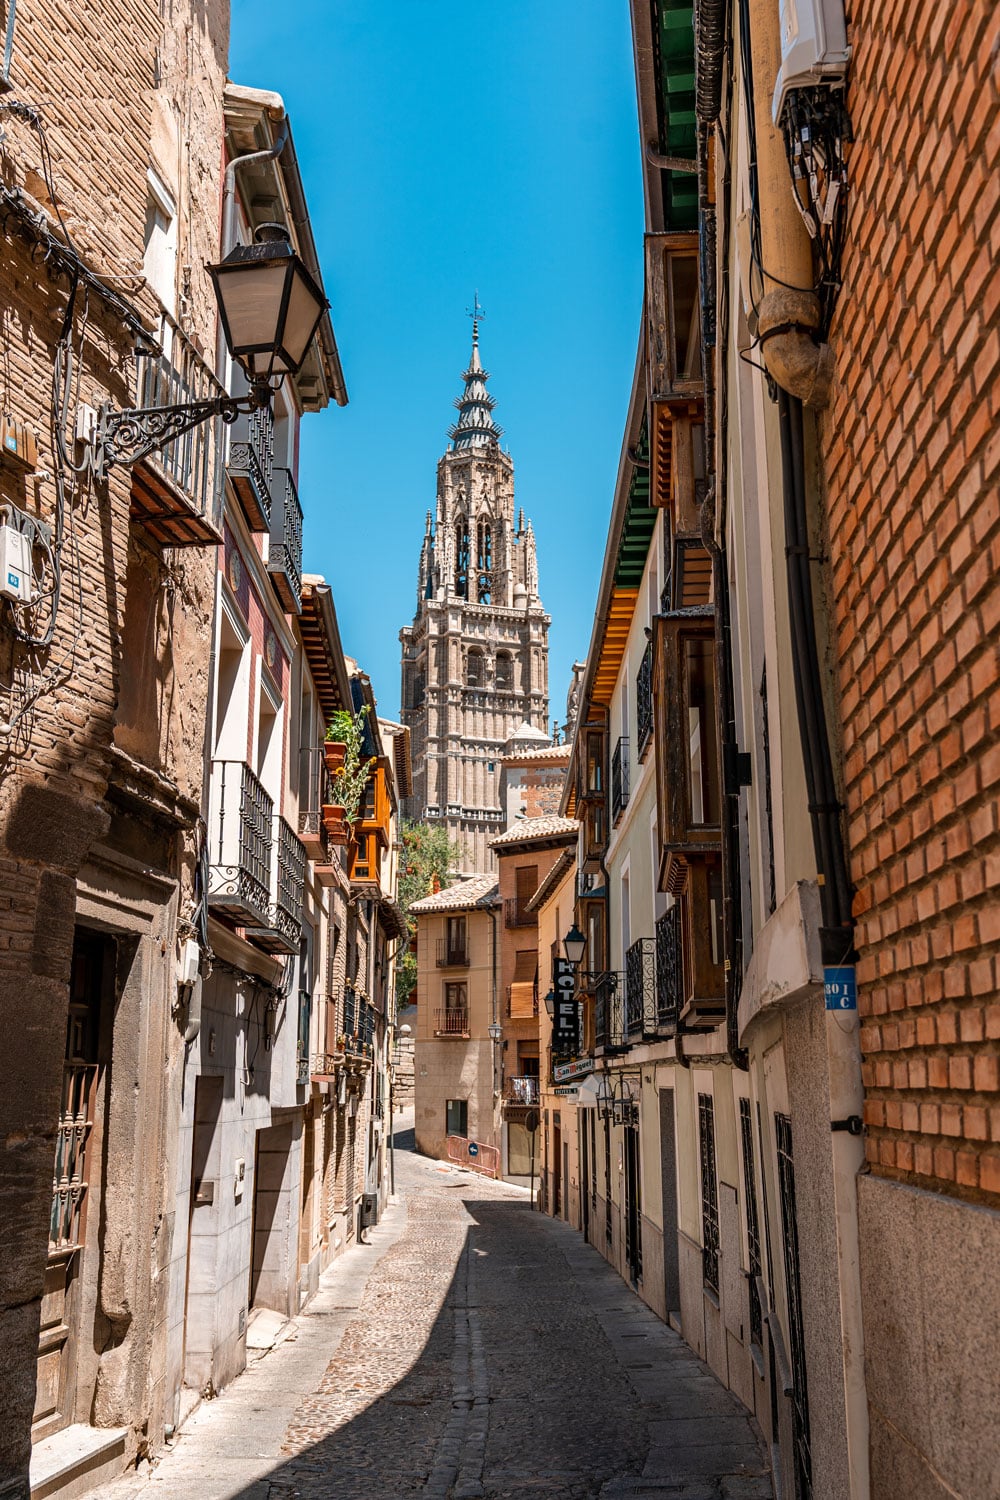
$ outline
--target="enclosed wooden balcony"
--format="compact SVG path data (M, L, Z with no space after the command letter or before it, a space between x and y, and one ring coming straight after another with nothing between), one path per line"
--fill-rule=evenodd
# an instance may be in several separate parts
M653 505L672 508L677 530L698 533L696 486L705 473L704 438L704 379L701 358L701 324L697 234L663 233L646 235L646 329L647 385L650 403L650 500Z
M387 783L385 763L379 761L372 769L365 786L356 827L360 833L373 836L383 849L387 849L390 841L391 806Z

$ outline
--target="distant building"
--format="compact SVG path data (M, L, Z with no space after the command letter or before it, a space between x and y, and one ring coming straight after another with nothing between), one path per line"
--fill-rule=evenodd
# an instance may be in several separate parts
M444 823L460 850L458 868L464 875L493 868L488 842L506 823L501 797L501 761L510 741L526 728L537 733L539 744L548 745L548 617L540 601L535 540L531 523L514 510L513 462L498 444L502 431L493 420L494 399L487 391L474 321L472 352L449 449L439 461L436 514L428 513L419 563L417 609L412 626L402 629L402 719L412 733L414 789L403 810L411 818Z

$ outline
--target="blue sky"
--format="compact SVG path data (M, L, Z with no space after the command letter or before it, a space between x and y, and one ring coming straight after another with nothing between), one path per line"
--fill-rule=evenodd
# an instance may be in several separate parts
M587 651L635 354L641 304L642 200L629 15L625 0L514 0L486 7L441 0L338 0L322 4L233 0L230 73L235 82L280 91L290 115L351 403L304 419L299 489L306 516L305 565L332 582L345 647L370 673L382 712L394 717L399 705L398 629L413 618L419 545L471 341L470 309L476 289L487 314L479 342L515 467L516 501L533 520L538 538L541 597L550 614L550 714L563 718L571 661Z

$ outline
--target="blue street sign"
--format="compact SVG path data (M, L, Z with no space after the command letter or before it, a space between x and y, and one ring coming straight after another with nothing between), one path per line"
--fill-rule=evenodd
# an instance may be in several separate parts
M477 1143L473 1141L474 1142L469 1142L468 1149L468 1154L471 1159L478 1156L479 1147Z
M826 1010L845 1011L857 1011L856 970L854 966L824 967L824 982L825 1006Z

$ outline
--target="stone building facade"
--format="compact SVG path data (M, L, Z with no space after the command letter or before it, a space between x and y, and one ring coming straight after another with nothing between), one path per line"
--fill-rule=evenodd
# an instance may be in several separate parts
M488 393L478 345L478 322L474 322L472 352L449 449L439 461L436 514L428 512L418 571L417 608L413 624L402 629L402 716L412 735L414 790L403 811L411 818L443 823L459 847L458 868L464 875L492 868L489 840L505 825L500 793L502 753L522 725L537 732L540 743L548 743L548 617L540 601L535 538L530 520L515 512L513 462L498 442L503 431L493 421L494 398Z

